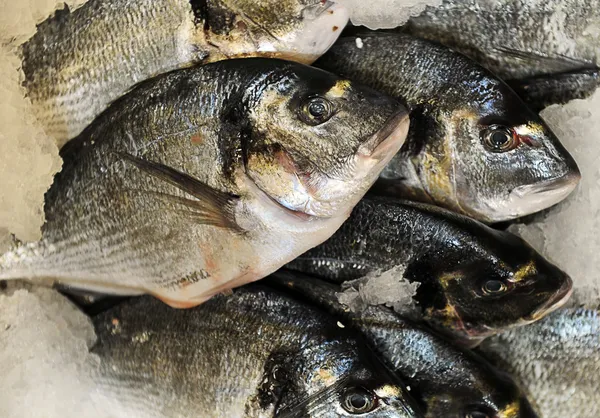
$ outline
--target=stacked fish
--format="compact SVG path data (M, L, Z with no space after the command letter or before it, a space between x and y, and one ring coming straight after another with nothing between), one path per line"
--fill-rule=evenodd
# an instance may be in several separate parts
M536 321L563 305L571 293L572 279L516 236L485 224L509 221L547 208L566 198L581 178L575 161L533 109L548 103L544 78L505 83L487 69L454 50L401 31L381 32L352 29L337 41L349 18L346 9L330 0L110 0L90 0L75 11L63 10L39 25L36 35L21 47L26 89L37 117L62 148L63 167L45 197L46 222L40 242L20 243L0 257L0 278L59 285L63 291L139 297L103 299L89 307L99 340L92 350L102 361L90 366L98 402L114 406L110 416L147 417L402 417L509 418L538 416L518 384L470 349L492 335ZM365 296L364 287L384 278L388 287ZM594 75L586 67L580 77Z

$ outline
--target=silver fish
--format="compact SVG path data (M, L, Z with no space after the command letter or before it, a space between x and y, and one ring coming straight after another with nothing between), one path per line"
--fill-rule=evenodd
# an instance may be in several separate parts
M21 47L25 78L24 85L32 102L35 115L41 121L46 132L61 144L79 134L110 103L126 92L135 84L160 73L195 64L202 64L229 58L252 56L277 57L307 63L314 61L333 44L348 21L348 11L338 3L330 0L190 0L90 0L74 11L62 10L39 25L36 34Z
M422 416L403 384L381 363L353 331L339 327L334 318L321 311L272 290L252 286L237 290L229 297L219 296L202 306L189 310L174 310L148 297L129 300L94 318L98 341L91 351L100 358L99 364L92 368L91 376L97 387L92 396L118 417L216 417L321 417L409 418Z
M199 304L215 294L261 278L332 235L343 222L405 140L409 123L406 110L394 99L321 70L291 62L270 59L252 58L223 61L169 73L144 83L117 102L61 151L65 166L46 195L46 220L40 242L21 245L0 257L0 277L58 281L76 288L115 294L151 293L174 306L187 307Z
M563 418L567 417L588 418L597 418L600 414L600 318L597 310L570 308L557 311L543 320L529 326L507 332L485 341L481 347L486 356L500 367L509 372L522 383L543 418Z

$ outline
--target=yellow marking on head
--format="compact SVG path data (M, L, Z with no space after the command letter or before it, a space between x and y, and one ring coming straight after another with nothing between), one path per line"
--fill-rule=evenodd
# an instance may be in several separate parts
M540 124L536 122L529 122L529 123L517 126L514 129L518 135L527 136L535 135L539 136L543 135L544 131L544 127Z
M456 321L462 326L462 321L459 315L454 307L449 303L447 303L443 310L439 310L435 315L439 317L441 316L443 320L442 322L444 326L451 328L451 327ZM431 317L436 310L433 308L428 308L428 313Z
M387 398L400 397L402 393L399 387L392 385L387 384L375 390L375 392L379 398Z
M537 269L534 261L532 260L526 264L522 266L516 271L514 272L513 276L510 280L513 282L517 282L521 281L527 277L536 273Z
M518 401L514 401L503 409L498 412L498 417L501 418L517 418L519 415L520 410Z
M335 83L335 85L326 93L329 95L335 97L342 97L346 91L350 88L351 84L352 83L348 80L340 80Z
M445 273L438 277L438 280L444 289L446 289L450 281L458 281L462 279L463 277L462 273L458 271L453 271L455 272L451 272Z
M325 385L331 385L336 382L336 377L334 376L329 368L321 368L317 371L318 377Z

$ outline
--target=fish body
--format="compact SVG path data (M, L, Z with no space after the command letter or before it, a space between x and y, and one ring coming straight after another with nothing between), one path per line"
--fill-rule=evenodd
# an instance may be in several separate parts
M109 2L101 0L90 0L72 12L66 8L38 25L36 34L21 47L25 78L24 85L32 102L34 114L41 121L46 132L61 144L76 136L111 103L137 83L161 73L195 64L202 64L235 57L259 56L283 58L306 63L314 61L333 43L347 22L349 13L334 1L306 0L116 0Z
M359 337L350 330L338 327L335 320L324 312L274 291L257 287L246 287L229 296L219 296L202 306L187 310L174 310L148 297L131 299L93 318L98 340L92 351L100 360L90 373L97 387L94 393L95 400L119 413L115 416L160 417L348 417L358 414L367 417L421 417L405 387L374 355Z
M224 61L169 73L144 83L111 106L95 122L60 151L65 164L45 198L46 221L41 242L22 244L0 258L0 278L50 279L78 289L125 295L149 293L176 307L196 306L215 294L263 277L331 235L340 225L402 143L408 129L407 111L391 98L318 69L275 59L250 58Z
M421 15L412 18L402 29L417 36L444 44L474 59L504 79L520 79L576 70L582 66L597 64L600 51L597 33L592 28L600 22L600 2L596 0L546 0L542 1L512 0L445 0L439 7L426 9Z
M576 186L580 178L578 167L573 159L539 116L529 109L513 90L490 72L464 56L445 47L402 33L362 32L355 36L343 37L315 65L358 81L403 100L411 110L411 129L406 144L383 172L374 190L378 194L398 196L435 204L486 222L498 222L512 219L544 209L564 199Z
M590 418L597 417L600 412L600 318L597 310L570 308L557 311L537 323L496 336L483 343L481 349L486 357L519 380L528 393L530 398L544 418L558 418L567 417Z
M418 287L412 298L418 309L420 318L458 342L467 345L476 345L484 338L511 327L527 324L538 319L565 303L571 293L572 282L568 275L546 260L519 237L507 232L495 230L472 219L426 204L383 198L365 198L356 206L347 222L329 239L288 264L288 268L339 283L368 276L391 275L395 281L417 283Z
M421 405L426 417L435 418L492 417L501 418L538 417L517 384L507 375L497 370L482 358L471 351L456 347L426 328L402 317L389 308L382 306L369 306L364 309L353 309L339 301L340 287L314 278L287 271L279 271L267 279L268 283L296 292L321 307L340 317L342 322L359 330L373 349L392 370L397 373L410 388L410 393Z

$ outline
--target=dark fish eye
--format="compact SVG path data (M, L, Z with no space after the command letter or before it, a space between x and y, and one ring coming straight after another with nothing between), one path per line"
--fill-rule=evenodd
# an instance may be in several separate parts
M377 399L375 395L369 391L363 388L351 388L343 392L341 406L348 412L354 414L361 414L369 412L373 410L377 407Z
M506 291L507 287L505 283L499 280L492 279L494 280L489 280L484 283L483 288L484 293L490 295L497 295L502 293Z
M514 149L519 144L518 137L512 129L501 125L491 125L482 131L482 140L487 149L493 152L505 152Z
M305 122L311 125L317 125L325 122L333 116L333 104L328 100L322 97L311 97L302 104L301 111L301 119Z
M489 408L485 407L472 407L464 414L464 418L491 418L495 416L495 415Z

